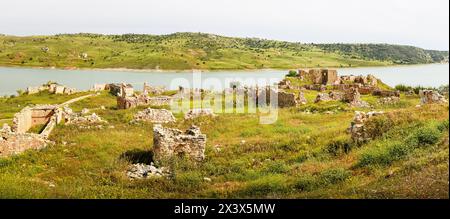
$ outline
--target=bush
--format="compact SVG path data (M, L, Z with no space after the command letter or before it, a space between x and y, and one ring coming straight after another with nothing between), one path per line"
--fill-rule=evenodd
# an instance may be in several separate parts
M317 179L311 175L304 175L299 178L293 183L293 187L298 190L305 191L311 191L315 189L319 186L318 183Z
M346 154L347 153L351 150L352 146L351 140L348 137L344 136L346 137L342 137L335 139L328 144L325 149L326 152L335 156L342 154Z
M286 76L289 77L296 77L297 76L297 72L294 70L290 70Z
M422 127L416 130L410 135L402 142L390 142L386 145L378 146L378 148L372 149L365 152L361 155L357 164L360 167L372 165L389 165L393 162L404 158L415 149L419 147L424 147L436 144L440 140L441 134L439 131L439 126L435 126L427 125L429 126Z

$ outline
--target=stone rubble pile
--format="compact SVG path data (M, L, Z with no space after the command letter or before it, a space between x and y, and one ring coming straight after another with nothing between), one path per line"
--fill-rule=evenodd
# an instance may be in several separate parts
M440 94L436 91L430 90L421 90L419 93L421 100L421 104L425 104L442 103L448 103L448 102L444 96Z
M164 123L175 122L176 120L173 114L169 110L163 109L157 109L147 108L146 110L140 111L134 115L134 119L133 122L142 121L146 121L154 123Z
M214 117L217 115L215 114L214 114L213 110L209 108L197 108L195 109L191 109L187 112L186 113L184 117L187 120L193 119L204 116L209 116Z
M89 124L108 123L99 116L95 113L89 114L89 110L85 109L80 113L74 113L72 109L66 106L63 109L63 115L65 120L65 124L73 124L78 125Z
M129 166L129 168L126 173L127 177L131 179L131 180L138 179L144 179L152 177L160 177L169 175L169 173L168 168L164 167L159 168L155 167L153 163L150 164L150 165L139 163L135 164L133 164Z
M385 105L394 104L398 103L400 101L400 97L394 96L390 97L385 97L378 100L378 103Z

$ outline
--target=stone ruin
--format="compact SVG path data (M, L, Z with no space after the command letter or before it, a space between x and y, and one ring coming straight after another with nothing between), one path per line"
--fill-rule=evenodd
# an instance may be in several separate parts
M419 93L421 100L421 104L425 104L442 103L448 103L448 102L444 96L440 94L436 91L430 90L421 90Z
M355 115L353 121L352 120L351 125L348 130L350 132L351 136L353 142L358 144L366 142L370 140L372 140L372 136L366 131L365 124L370 118L384 114L385 113L381 111L379 112L374 112L376 111L366 113L357 111L356 110Z
M65 94L69 95L77 92L76 89L54 83L49 83L36 87L27 87L26 92L27 95L35 94L43 91L47 91L52 94Z
M131 84L119 83L113 83L105 86L105 89L110 91L109 92L113 95L119 97L130 97L134 95L134 89L132 85Z
M198 108L194 109L190 109L187 113L186 111L184 118L187 120L194 119L199 117L206 116L214 117L216 116L213 111L212 109L208 108Z
M329 85L334 84L338 79L338 75L336 70L326 69L310 69L309 71L303 70L298 70L298 77L302 80L306 80L310 81L314 84L318 84Z
M159 95L163 94L166 90L167 89L163 86L150 86L146 83L144 83L143 89L142 93L145 95L151 94L152 95Z
M126 109L133 108L139 106L143 106L148 105L157 106L170 105L172 100L172 98L168 96L149 97L148 94L149 91L146 89L149 87L144 84L144 89L142 93L138 95L133 93L123 84L121 86L122 91L121 91L117 94L122 95L117 97L117 108L120 109Z
M400 93L401 92L397 91L381 90L377 89L372 92L373 97L374 96L387 97L398 97L398 98L400 97Z
M302 105L307 104L307 100L304 95L304 92L302 91L301 90L298 94L296 101L297 103L302 104Z
M342 101L344 98L344 94L341 92L331 91L328 93L320 93L316 96L315 103L317 103L323 101Z
M360 93L359 93L357 88L350 88L350 89L345 91L343 98L343 101L347 103L349 103L350 106L355 107L362 107L360 108L366 107L370 107L368 103L362 100L361 101Z
M153 160L157 163L175 156L184 155L196 161L200 161L204 160L205 156L204 154L206 145L206 135L201 133L200 128L193 125L188 129L184 133L180 130L172 128L165 128L158 124L153 125Z
M316 98L314 102L314 103L325 102L334 100L330 97L330 95L326 93L319 93L316 97Z
M73 112L71 108L70 108L66 106L63 109L63 116L66 125L72 125L70 124L82 126L81 125L93 124L106 123L108 122L104 120L99 116L96 113L88 114L90 112L86 109L83 109L82 112L78 113Z
M129 179L131 180L140 179L144 179L152 177L157 177L168 176L169 172L168 168L164 167L160 167L160 168L155 167L154 163L153 162L149 165L141 163L139 163L130 165L128 169L126 174Z
M279 91L278 94L278 105L280 108L289 107L294 107L298 105L297 99L293 93L288 93L283 91Z
M390 96L392 97L385 97L378 100L378 103L381 104L386 105L395 104L399 102L400 101L400 97L394 96Z
M166 123L175 122L176 120L172 113L168 110L164 109L157 109L147 108L146 110L140 111L134 115L134 117L133 122L144 121L155 123Z
M19 112L15 114L12 128L5 124L4 125L0 132L0 156L8 156L20 153L28 149L39 149L45 147L52 142L47 139L54 127L62 121L62 113L57 105L38 105L33 107L25 107ZM46 125L39 134L33 133L27 133L29 129L37 125Z

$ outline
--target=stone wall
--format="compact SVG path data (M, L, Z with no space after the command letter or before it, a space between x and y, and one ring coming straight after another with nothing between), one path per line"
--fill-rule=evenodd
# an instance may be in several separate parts
M334 84L338 79L338 75L336 70L326 69L310 69L308 72L304 70L298 70L298 77L299 77L303 80L305 79L310 81L314 84L323 84L325 85L330 84Z
M348 103L353 107L369 107L369 104L366 102L361 100L361 98L358 88L351 88L347 90L346 90L343 97L343 101Z
M400 97L400 92L398 91L381 90L379 90L378 88L376 91L375 89L372 93L373 96L388 97Z
M202 161L205 157L204 153L206 144L206 135L201 133L200 128L192 126L187 130L183 133L183 132L177 129L169 128L163 128L160 124L156 124L153 128L153 158L155 162L160 162L166 159L169 159L175 156L183 155L197 161Z
M443 95L439 94L437 91L429 90L421 90L419 93L421 100L421 104L425 104L442 103L448 103L448 102Z
M46 147L50 142L38 134L26 133L17 133L2 131L0 131L0 157L5 157L17 154L29 149L40 149Z
M281 92L278 92L278 105L280 108L289 107L294 107L297 105L297 101L295 95L292 93L288 93L283 91L279 91Z
M348 130L351 134L351 137L354 143L360 144L366 142L373 139L370 133L368 133L365 127L367 121L372 117L381 115L385 112L369 112L367 113L356 111L355 114L353 121L352 120L351 125Z

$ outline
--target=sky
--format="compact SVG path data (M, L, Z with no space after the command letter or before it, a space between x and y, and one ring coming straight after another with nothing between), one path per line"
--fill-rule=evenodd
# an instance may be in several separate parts
M38 0L15 0L0 2L0 33L14 35L41 35L84 32L110 34L136 33L155 34L168 34L176 32L201 32L240 37L252 37L308 43L382 43L412 45L427 49L449 50L449 0L443 0Z

